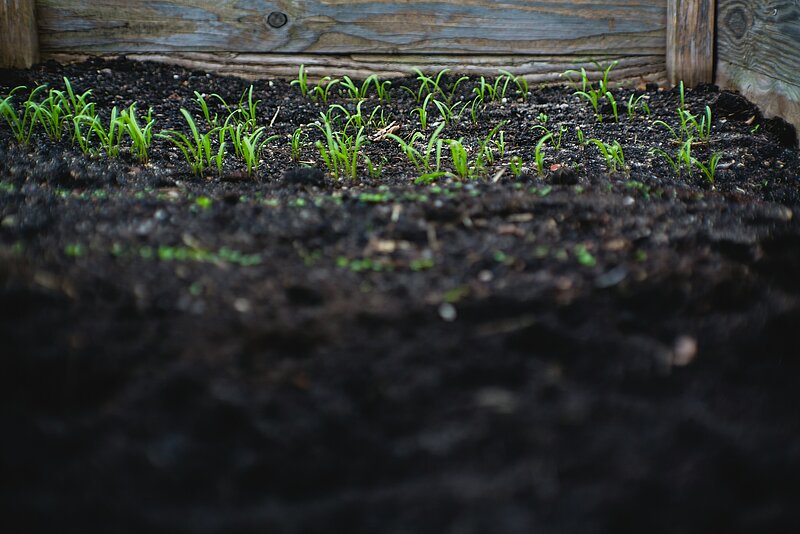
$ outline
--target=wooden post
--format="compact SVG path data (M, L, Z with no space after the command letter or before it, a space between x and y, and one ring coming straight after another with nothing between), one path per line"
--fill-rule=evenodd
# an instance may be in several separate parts
M667 0L667 31L666 60L668 81L675 86L682 80L687 87L693 87L701 83L713 83L714 52L715 0Z
M39 52L34 0L0 0L0 68L30 68L39 58Z

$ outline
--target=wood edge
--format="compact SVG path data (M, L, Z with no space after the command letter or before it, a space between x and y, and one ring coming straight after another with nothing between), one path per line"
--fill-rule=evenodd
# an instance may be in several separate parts
M714 81L715 54L716 0L667 0L666 49L666 59L667 80L672 87L683 81L688 86L692 87L702 83L710 83Z
M795 127L798 147L800 147L800 85L790 85L783 81L760 74L734 64L721 60L717 62L716 83L723 89L737 91L757 105L766 118L780 117Z
M29 68L40 60L39 44L36 13L35 0L18 0L14 2L17 9L13 9L8 1L4 0L0 5L0 68Z
M270 77L292 79L296 77L300 64L305 65L312 82L325 75L364 78L374 73L384 78L398 78L411 75L415 66L426 72L437 72L447 67L454 73L476 76L495 76L500 68L522 76L530 83L549 84L564 83L562 74L565 70L583 67L592 75L601 73L592 61L609 62L615 60L621 62L611 74L616 83L655 83L663 87L666 83L666 70L662 56L589 56L467 55L332 55L298 54L172 53L168 54L124 54L128 59L177 65L188 70L198 70L247 79ZM85 61L91 58L112 59L123 57L119 54L45 53L41 59L65 63Z

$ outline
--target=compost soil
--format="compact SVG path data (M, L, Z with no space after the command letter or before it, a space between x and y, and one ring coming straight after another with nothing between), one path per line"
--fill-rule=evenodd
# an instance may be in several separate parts
M699 114L707 104L714 115L711 141L692 148L700 161L722 154L713 186L697 171L678 174L649 148L677 148L657 118L675 124L679 92L641 85L615 89L618 102L644 94L652 113L614 119L606 101L601 121L569 87L534 87L526 100L513 96L480 107L476 125L466 113L442 132L476 151L480 139L503 119L505 150L475 181L442 177L432 184L414 184L418 173L392 140L376 137L363 151L382 166L381 176L370 176L362 163L356 180L333 180L311 144L321 136L312 126L299 164L292 161L288 138L297 127L317 120L325 105L310 101L285 79L253 82L260 122L282 138L268 144L262 165L252 178L232 159L221 174L192 175L176 150L160 139L154 141L149 164L138 164L131 156L87 158L65 140L52 142L37 133L29 147L21 146L0 126L0 403L0 499L5 532L800 532L800 467L800 277L800 163L792 129L779 120L767 120L744 97L706 85L686 92L686 107ZM184 128L179 108L197 113L193 91L238 101L249 81L122 59L0 72L0 90L48 83L59 88L65 75L79 92L89 89L102 115L114 105L152 106L158 129ZM420 83L412 77L392 83L392 102L383 104L406 138L419 127L411 93ZM568 126L560 152L548 147L542 176L531 162L540 133L535 124ZM576 126L589 138L620 141L628 168L610 173L597 147L578 143ZM453 101L469 98L476 79L459 84ZM515 154L526 164L517 178L506 165ZM354 102L334 93L330 102L354 110ZM372 94L364 106L380 105Z

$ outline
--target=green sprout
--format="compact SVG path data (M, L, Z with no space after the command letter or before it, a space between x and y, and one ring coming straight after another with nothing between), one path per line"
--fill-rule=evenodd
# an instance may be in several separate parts
M331 124L326 118L322 113L323 124L313 124L324 134L324 141L316 141L315 145L334 179L339 180L343 177L348 177L353 180L357 179L358 159L361 148L367 141L362 126L355 135L350 135L343 131L333 131Z
M427 140L421 132L415 131L408 142L394 134L388 134L387 137L392 139L398 143L402 151L419 172L424 175L432 175L441 176L440 170L441 154L443 144L443 140L439 137L445 125L441 123ZM414 145L418 142L423 143L424 150L420 152Z
M15 139L19 142L25 145L29 144L34 128L36 121L36 112L34 100L35 95L46 88L45 86L39 86L32 91L27 100L23 104L23 110L20 114L12 104L14 95L17 91L26 89L26 86L17 86L0 103L0 114L4 119L10 128Z
M149 108L147 114L142 118L144 126L140 126L136 116L136 102L121 111L119 119L131 140L131 151L140 163L146 163L149 158L148 153L152 139L152 131L155 121L152 117L152 108Z
M692 157L692 164L699 169L710 184L714 184L717 167L722 155L720 152L714 152L706 164Z
M598 148L605 161L610 173L616 173L620 168L625 169L625 162L623 150L619 142L615 140L610 144L606 143L599 139L590 139L589 142L594 143Z
M301 158L301 152L305 141L308 137L304 131L303 127L297 127L291 136L290 142L291 152L291 159L295 162L299 162Z
M181 132L173 130L165 130L155 135L170 142L180 150L191 169L196 175L201 176L206 168L214 164L221 171L225 148L224 135L220 135L220 145L216 154L212 152L211 137L221 129L214 128L207 132L201 134L191 114L185 108L179 109L191 131L191 139Z
M534 154L534 162L537 169L537 173L540 177L544 175L544 146L552 137L552 133L547 133L540 138L535 147Z
M307 73L303 64L300 64L299 70L297 79L291 81L290 83L291 87L296 85L300 89L301 93L304 98L308 97L310 92L309 90Z
M510 158L509 164L509 168L511 172L515 178L519 178L522 173L523 161L521 157L517 155Z

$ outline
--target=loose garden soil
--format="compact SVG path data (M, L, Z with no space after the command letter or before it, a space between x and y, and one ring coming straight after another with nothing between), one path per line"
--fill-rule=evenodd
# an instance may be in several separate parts
M478 179L415 184L418 175L393 140L376 138L363 151L383 167L380 175L333 181L311 143L320 136L312 126L302 158L318 172L292 162L288 138L296 128L318 119L325 106L305 98L287 80L253 82L260 122L282 137L267 146L262 166L252 179L231 159L221 175L193 176L176 150L157 138L147 165L129 156L88 158L66 141L54 142L38 134L27 148L16 143L5 124L0 125L0 471L3 532L800 532L800 357L800 162L792 129L780 120L767 120L743 97L707 85L686 92L686 106L697 114L708 104L714 117L711 141L692 148L702 162L716 151L722 154L713 187L699 172L677 174L650 148L677 149L655 118L675 123L679 92L641 86L615 89L618 101L646 94L652 114L614 119L606 102L602 123L568 87L532 88L530 98L487 103L475 125L467 114L442 132L472 148L503 119L505 149ZM157 130L182 127L181 106L197 114L193 90L237 101L250 82L167 66L121 60L0 72L0 95L17 85L62 84L66 75L78 91L92 89L92 100L106 117L112 105L153 106ZM403 138L418 128L413 97L400 86L419 87L412 77L393 81L390 110ZM576 126L589 137L621 142L628 169L610 173L596 146L578 144ZM567 125L561 150L547 149L543 176L531 163L545 113L548 127ZM515 154L529 167L517 178L507 166ZM456 97L471 98L473 79L460 85ZM354 103L337 94L329 101L354 109Z

